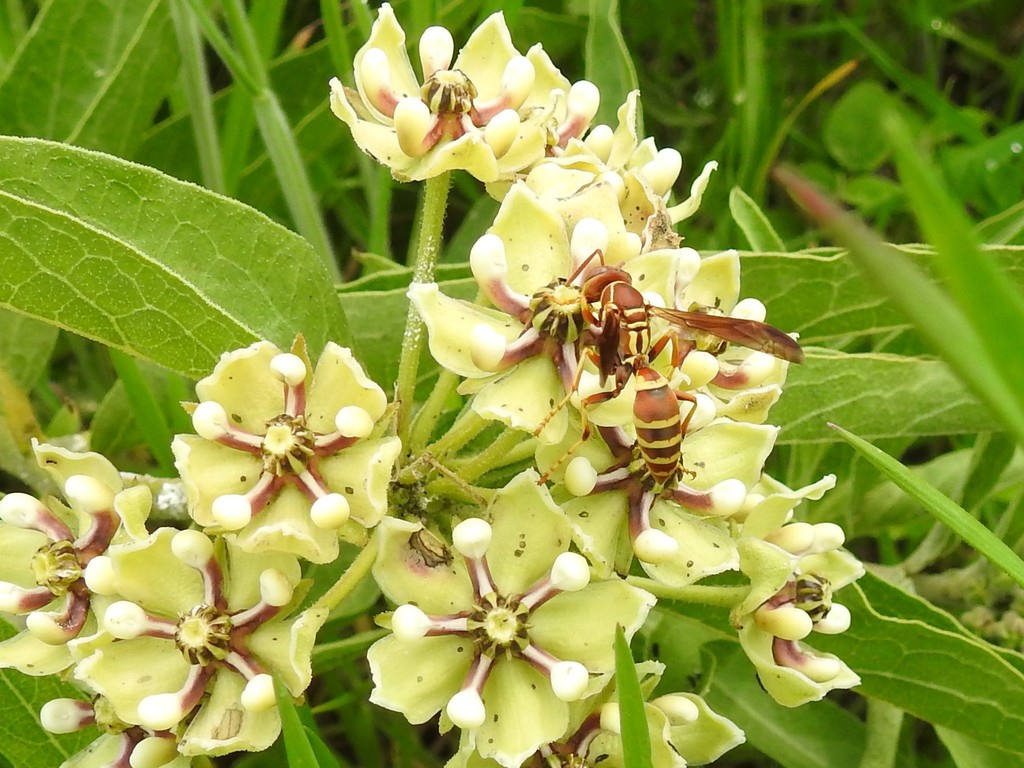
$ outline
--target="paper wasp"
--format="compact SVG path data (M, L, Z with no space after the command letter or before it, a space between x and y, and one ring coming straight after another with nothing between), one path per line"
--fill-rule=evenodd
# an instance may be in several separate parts
M730 342L792 362L803 362L803 352L796 341L778 329L758 321L696 311L669 309L649 304L623 268L602 264L586 277L582 286L583 302L582 315L589 325L580 334L580 344L597 366L602 387L613 376L614 388L587 396L581 402L583 429L579 442L565 454L570 455L589 435L588 409L617 397L632 377L636 383L633 416L638 448L649 475L656 485L666 485L682 468L681 443L698 404L693 394L673 391L668 379L650 364L667 346L672 345L672 367L679 367L689 352L700 347L711 347L716 355L724 351L724 342ZM651 320L655 317L668 321L669 329L653 344ZM552 412L537 431L565 404L578 387L582 367L581 363L571 392ZM689 414L681 417L679 402L690 402ZM596 256L604 258L600 251L596 251L581 265L581 269ZM720 342L711 346L702 336L712 336ZM545 477L562 462L564 457L545 473Z

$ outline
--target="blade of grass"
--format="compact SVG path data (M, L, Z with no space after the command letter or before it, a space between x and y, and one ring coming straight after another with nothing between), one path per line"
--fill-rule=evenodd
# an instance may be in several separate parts
M857 451L902 490L922 504L927 511L948 527L959 537L1019 584L1024 586L1024 562L1004 543L976 519L930 484L923 480L898 461L873 445L837 425L829 423L829 426Z
M780 123L771 140L756 174L753 190L755 199L763 199L770 170L775 163L784 141L798 118L803 111L820 96L841 82L853 72L860 63L856 60L850 60L838 66L822 78L802 97L800 101L785 117Z
M847 19L839 18L840 24L846 33L858 43L884 73L899 86L901 90L942 121L947 127L969 143L974 144L985 140L986 135L974 121L961 112L941 93L925 80L908 72L865 35L857 26Z
M763 252L785 252L786 248L780 237L775 231L765 214L752 198L738 187L733 187L729 196L729 205L731 214L750 244L752 250Z
M1020 353L1020 341L1024 336L1024 299L1006 278L989 254L980 249L972 231L972 226L960 206L946 190L938 173L915 148L913 138L905 123L895 115L883 115L883 128L891 141L900 179L923 232L936 249L934 262L949 291L978 335L1005 382L1024 382L1024 357ZM1020 408L1024 411L1024 387L1012 386Z
M110 348L110 356L115 369L124 386L125 392L136 420L157 463L161 474L167 476L173 476L175 472L173 455L170 448L173 435L154 395L143 376L135 359L125 353Z
M1024 229L1024 201L1021 202L981 222L976 226L975 231L978 240L985 243L994 244L1012 244Z
M320 764L317 758L316 753L309 740L307 730L303 725L296 707L289 693L279 681L275 678L275 689L277 696L277 704L280 712L285 749L288 760L288 765L292 768L319 768Z
M1000 367L989 358L986 345L959 308L934 282L898 251L884 242L862 222L842 210L837 204L792 170L779 168L774 175L813 219L828 230L832 237L849 249L849 254L880 292L913 323L926 342L941 355L973 392L986 403L1002 424L1024 444L1024 413L1014 386L1002 377Z
M179 77L189 111L204 185L215 192L226 193L226 188L216 122L213 109L211 92L203 50L202 37L194 18L185 8L183 0L173 0L170 7L182 63Z
M292 130L276 95L270 87L266 65L241 0L227 0L223 3L226 20L238 50L222 34L201 0L188 0L190 7L209 42L230 70L232 75L250 94L259 129L299 233L309 241L326 265L337 283L342 279L319 208L319 203L307 173Z
M616 678L624 763L627 768L652 768L651 747L643 696L637 676L633 657L621 627L616 632L615 644Z

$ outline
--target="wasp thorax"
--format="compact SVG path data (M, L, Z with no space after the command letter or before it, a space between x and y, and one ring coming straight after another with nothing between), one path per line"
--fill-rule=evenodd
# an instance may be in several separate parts
M825 618L829 613L832 607L832 588L830 582L823 577L808 574L800 577L796 580L794 606L806 612L815 623Z
M179 621L174 640L182 654L193 664L206 665L216 660L220 660L228 656L232 625L230 617L207 605L193 606Z
M478 96L476 88L470 79L462 71L455 69L447 69L434 72L426 81L421 88L421 96L433 114L441 115L448 114L455 114L459 115L469 113L473 108L473 100Z
M283 414L267 422L267 430L261 446L265 469L276 475L281 475L291 471L300 471L305 465L307 458L313 454L314 434L306 425L304 415L294 416Z
M65 594L72 585L82 577L83 571L72 543L65 540L48 543L40 548L32 558L31 565L36 583L48 589L56 596Z
M530 302L530 307L532 314L531 324L540 333L562 343L575 341L579 336L584 324L583 309L583 295L579 289L562 280L550 284L533 295Z

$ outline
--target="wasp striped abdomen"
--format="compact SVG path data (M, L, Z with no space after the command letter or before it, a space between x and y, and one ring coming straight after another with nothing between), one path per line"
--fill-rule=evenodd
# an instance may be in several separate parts
M633 408L638 447L651 477L660 485L672 480L681 465L681 447L683 436L683 425L680 413L677 394L672 390L667 379L657 371L647 366L634 371L636 383L636 394Z

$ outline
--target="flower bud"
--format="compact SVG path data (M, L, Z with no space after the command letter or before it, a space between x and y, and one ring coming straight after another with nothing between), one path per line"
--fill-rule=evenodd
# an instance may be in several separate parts
M205 401L198 404L192 414L192 424L197 433L202 437L209 440L217 440L224 436L229 430L229 421L225 410L219 403L212 401Z
M423 638L432 625L431 619L418 607L412 604L404 604L397 607L391 618L391 625L395 636L401 640L409 641Z
M479 559L485 554L491 543L492 530L490 524L479 518L469 518L456 525L452 532L454 548L465 557L471 559Z
M521 122L518 113L512 109L505 109L500 112L490 119L484 128L484 141L490 148L496 158L500 158L507 154L518 136Z
M7 494L0 501L0 520L15 527L29 529L34 528L42 513L46 513L45 509L37 499L25 493L16 492Z
M680 369L683 374L687 376L690 382L689 388L696 389L705 385L719 374L719 364L717 358L710 353L698 350L693 350L686 355Z
M483 702L479 694L474 689L467 689L459 692L449 699L446 709L448 716L456 726L465 729L472 729L480 727L484 722L486 714Z
M589 681L589 672L581 663L573 661L561 661L552 666L550 673L550 681L552 689L556 697L563 701L569 702L579 700L585 694Z
M227 494L218 497L214 500L211 506L212 515L222 527L230 531L242 529L251 521L253 512L251 504L247 497L237 494Z
M172 737L151 736L141 740L133 749L129 759L129 765L133 768L160 768L168 764L178 756L176 739Z
M621 734L621 713L618 703L610 702L601 706L600 713L600 729L616 734Z
M519 109L528 97L533 87L536 77L536 71L532 62L527 57L519 55L510 59L505 66L502 77L502 91L509 106L514 111Z
M48 701L41 707L39 715L40 723L46 731L56 734L66 734L75 732L88 725L95 719L92 707L86 702L68 698L59 698Z
M812 680L819 683L826 683L839 675L842 670L842 664L839 660L831 658L812 656L806 656L804 661L795 668Z
M598 474L592 463L586 457L577 456L570 461L565 470L564 483L567 490L573 495L579 497L589 495L596 485Z
M633 542L633 549L637 557L644 562L655 564L665 562L677 554L679 545L675 539L660 530L650 528L641 532Z
M791 605L783 605L774 608L762 607L755 612L755 620L758 626L774 636L787 640L797 641L807 637L813 629L813 621L807 612Z
M311 520L317 527L327 530L335 530L342 527L350 518L350 504L344 495L336 493L330 493L316 499L311 506L310 513Z
M143 726L155 731L171 730L187 713L183 710L181 696L176 693L163 693L144 697L137 706L138 719Z
M299 356L290 353L283 353L277 355L271 359L270 366L271 370L286 384L293 387L298 385L305 381L307 373L306 365Z
M683 725L695 722L699 719L700 710L689 698L676 694L668 694L649 702L662 711L669 720L670 725Z
M196 530L183 530L175 534L171 540L171 550L175 557L184 564L199 570L204 569L213 557L214 550L212 540L200 531Z
M446 28L439 26L431 26L426 29L421 36L419 43L419 53L424 81L439 70L445 70L450 67L454 51L454 41L451 34Z
M434 119L427 105L417 98L409 97L399 101L394 111L395 129L400 148L408 157L421 157L428 151L429 147L426 143L426 139L431 129Z
M827 615L814 624L814 630L824 634L840 634L849 629L851 621L851 613L847 607L833 602Z
M644 165L640 172L656 196L662 197L670 192L682 169L682 158L678 150L671 148L665 148L660 150L655 158Z
M507 262L504 243L499 236L492 234L485 234L476 240L470 251L470 265L473 276L481 286L496 281L504 282L507 278Z
M550 575L551 586L558 590L570 592L580 590L586 587L590 581L590 570L586 559L577 553L569 552L562 552L554 561Z
M88 514L93 514L97 512L111 510L113 506L114 494L113 490L100 481L87 475L72 475L65 480L64 494L67 499Z
M358 406L351 405L340 408L335 418L335 425L338 431L345 437L361 439L367 437L373 431L374 421L366 410Z
M814 530L811 524L804 522L795 522L784 526L768 533L763 539L793 554L803 554L809 551L814 542Z
M273 678L268 674L256 674L245 686L240 696L240 702L245 710L252 712L264 712L276 706L276 698Z
M286 606L293 598L294 588L283 572L275 568L271 568L262 571L259 578L261 600L268 605L276 607Z

